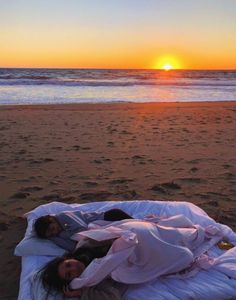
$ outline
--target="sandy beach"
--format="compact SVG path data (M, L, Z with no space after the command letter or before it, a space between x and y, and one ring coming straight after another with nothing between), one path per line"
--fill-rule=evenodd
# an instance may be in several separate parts
M83 203L92 201L149 199L154 200L188 201L200 206L211 216L236 230L236 102L197 102L191 103L117 104L42 105L22 106L0 106L0 192L0 239L2 259L0 263L1 272L0 279L0 299L17 299L20 270L20 258L13 255L14 249L23 236L27 222L22 218L23 214L39 205L54 201L60 201L68 203Z

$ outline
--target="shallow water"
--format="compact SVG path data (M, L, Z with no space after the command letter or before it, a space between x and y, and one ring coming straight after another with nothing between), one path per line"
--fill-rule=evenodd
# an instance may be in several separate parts
M169 71L153 70L113 70L79 69L0 69L0 104L34 104L65 103L130 102L161 102L212 101L236 101L236 71L201 71L173 70Z

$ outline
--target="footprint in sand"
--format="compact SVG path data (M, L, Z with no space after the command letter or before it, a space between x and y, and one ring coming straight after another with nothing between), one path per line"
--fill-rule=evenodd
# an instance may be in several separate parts
M4 222L0 222L0 231L6 231L8 228L8 224Z
M54 159L50 158L41 158L43 159L34 160L30 160L29 163L32 164L39 164L46 163L54 161Z
M208 195L199 193L195 193L197 194L194 194L195 198L199 197L203 199L208 199L212 198Z
M133 179L123 178L117 178L119 179L115 179L108 182L109 184L114 185L124 184L134 181Z
M192 160L186 162L188 163L193 164L196 164L200 162L202 160L200 159L196 159Z
M76 199L78 199L74 196L63 196L65 197L61 197L60 200L62 202L68 203L75 202Z
M218 201L214 200L212 200L207 203L207 204L214 207L218 207L219 205Z
M228 164L223 164L222 166L226 169L228 169L232 167L232 165Z
M2 181L6 179L6 176L2 175L0 175L0 181Z
M103 192L91 193L86 193L80 194L79 198L82 200L95 201L104 201L108 199L109 197L113 195L114 194L107 192L105 192L101 191Z
M135 190L129 190L127 191L126 191L122 193L120 193L120 192L116 194L116 195L120 197L121 195L122 199L130 200L134 199L138 197L138 195Z
M172 181L173 182L170 182L158 184L153 185L150 190L164 194L168 194L168 190L180 190L181 188L182 187L178 184Z
M9 198L14 199L25 199L31 194L27 192L18 192L14 194Z
M96 159L91 162L98 164L102 164L104 162L100 161L102 160Z
M39 186L27 186L29 187L24 187L19 190L22 192L34 192L42 190L43 188Z
M96 182L89 181L85 182L85 185L88 187L94 187L98 185L98 183Z
M111 161L111 159L103 157L99 158L101 159L96 159L91 162L98 164L102 164L102 163Z
M114 142L110 142L112 141L108 142L107 141L107 146L110 147L114 147Z
M221 177L227 179L232 179L236 176L232 173L230 172L226 172L222 174L221 173Z
M59 194L47 194L49 195L45 195L40 199L44 200L49 201L60 201L61 198Z
M198 168L194 167L193 166L190 170L190 172L193 172L194 173L198 171Z
M19 155L22 155L27 153L28 152L24 149L22 149L16 153Z
M206 183L206 180L205 180L201 178L195 178L189 177L191 178L181 178L177 179L178 181L189 184L197 184Z
M81 148L81 146L77 145L75 145L72 147L74 151L79 151Z
M146 157L143 155L136 155L132 156L132 162L135 163L142 164L146 164Z

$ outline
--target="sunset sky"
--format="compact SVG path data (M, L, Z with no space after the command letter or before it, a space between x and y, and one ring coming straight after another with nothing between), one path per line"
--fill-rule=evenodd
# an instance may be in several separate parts
M0 0L0 67L24 67L103 68L162 68L166 65L170 65L174 68L195 69L236 69L236 0L37 0Z

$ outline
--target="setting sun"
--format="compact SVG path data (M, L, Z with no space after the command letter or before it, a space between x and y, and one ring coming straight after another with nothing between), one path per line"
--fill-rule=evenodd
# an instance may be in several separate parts
M167 71L174 69L179 69L183 67L180 64L179 59L172 55L164 55L166 56L162 56L155 60L154 67L156 69L161 69Z
M173 69L172 65L168 64L165 64L163 67L163 68L165 71L169 71L169 70Z

